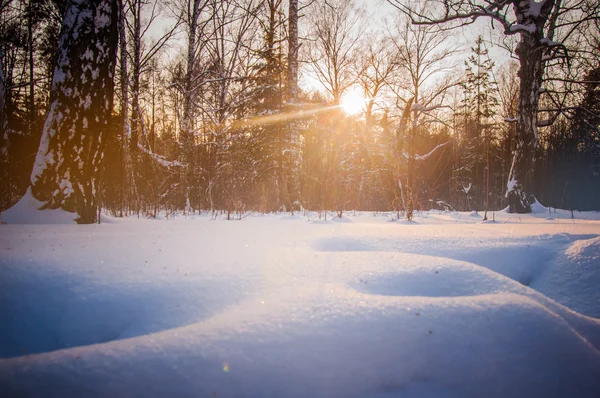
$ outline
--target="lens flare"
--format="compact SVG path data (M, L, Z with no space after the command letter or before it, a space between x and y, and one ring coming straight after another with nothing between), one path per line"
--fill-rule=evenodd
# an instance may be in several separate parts
M356 115L362 112L366 102L365 98L361 94L357 92L350 92L342 97L340 106L345 113L349 115Z

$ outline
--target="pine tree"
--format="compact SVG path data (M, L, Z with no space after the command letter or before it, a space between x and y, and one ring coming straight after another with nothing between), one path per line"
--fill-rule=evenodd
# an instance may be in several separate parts
M51 102L31 177L33 196L45 203L43 208L53 209L60 208L78 213L78 223L91 223L97 221L98 185L97 178L103 154L103 150L112 108L114 83L113 79L118 39L118 0L72 0L69 4L63 21L58 48L58 54L51 91Z
M465 93L464 106L465 110L465 127L466 131L465 138L467 149L466 154L471 171L470 183L479 188L479 197L483 199L486 211L485 220L489 206L490 170L490 146L493 123L492 119L495 114L498 103L495 93L497 89L493 77L493 70L494 64L490 58L481 36L476 39L475 47L471 49L472 53L465 62L466 70L466 78L463 86Z

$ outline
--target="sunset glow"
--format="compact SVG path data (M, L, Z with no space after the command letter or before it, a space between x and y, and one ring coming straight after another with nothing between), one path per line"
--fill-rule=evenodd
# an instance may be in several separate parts
M351 115L356 115L362 112L365 106L366 100L360 93L356 92L350 92L343 96L340 104L341 108L346 114Z

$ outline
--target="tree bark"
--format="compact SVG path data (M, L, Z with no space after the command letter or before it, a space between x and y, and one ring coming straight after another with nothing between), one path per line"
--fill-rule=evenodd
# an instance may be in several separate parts
M141 126L142 118L139 99L140 94L141 60L141 1L136 1L132 3L133 23L133 36L131 39L132 49L131 102L132 107L131 112L131 126L130 149L133 163L133 167L137 172L138 164L137 154L138 150L138 143L142 136Z
M5 128L5 120L6 122L5 113L5 77L3 72L4 68L2 60L3 60L3 56L2 49L0 49L0 128L1 134L0 139L4 139L5 134L7 136Z
M94 223L97 219L97 179L104 148L104 137L108 132L108 125L111 115L114 85L113 78L118 44L118 0L70 0L64 17L58 47L58 54L52 82L50 108L44 127L31 178L33 196L44 203L42 209L61 209L78 213L77 223Z
M126 7L125 0L119 0L120 13L119 14L120 56L121 68L120 72L121 88L121 153L120 209L120 216L123 217L123 211L125 208L125 197L126 187L125 183L129 162L128 140L130 135L129 114L129 91L128 68L126 25L125 17L126 13Z
M180 138L182 161L185 165L185 186L186 212L191 205L190 194L190 189L193 185L195 144L193 126L193 122L194 114L193 110L194 82L193 82L196 57L196 40L202 0L192 0L192 7L189 22L187 60L186 73L183 87L184 91L183 98L183 114L181 120L181 131Z
M535 32L520 33L521 38L516 50L520 65L518 75L520 79L519 104L519 112L513 157L506 193L510 212L519 213L531 213L531 205L535 200L533 193L533 180L535 151L538 141L538 127L537 129L540 91L543 75L543 54L546 48L540 44L543 37L543 30L549 14L554 5L554 1L548 0L537 14L529 12L531 5L528 1L515 2L514 8L518 23L522 25L535 26Z
M28 134L31 135L36 121L35 96L34 63L33 35L33 26L32 16L29 12L28 21L28 46L29 80L29 91L28 118L29 116L28 125Z
M289 11L288 22L289 26L288 39L288 89L289 93L288 102L293 102L296 100L298 93L298 48L299 50L298 41L298 0L289 0Z

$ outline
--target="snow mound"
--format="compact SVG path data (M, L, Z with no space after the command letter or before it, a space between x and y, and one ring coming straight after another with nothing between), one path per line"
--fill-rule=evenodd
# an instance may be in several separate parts
M564 255L558 257L549 267L531 286L542 293L548 295L562 304L576 311L589 316L600 318L600 309L598 305L600 301L600 237L578 240L571 244L565 251Z
M590 239L577 241L568 248L565 253L574 264L579 265L590 265L593 267L600 267L600 237Z
M531 206L532 213L536 214L545 213L549 213L548 207L543 206L540 202L536 199L534 203Z
M401 296L443 297L475 296L496 293L500 291L519 291L519 288L506 278L473 264L453 262L448 265L427 265L415 266L405 269L401 269L395 273L386 273L361 277L358 282L351 285L360 292L380 295Z
M370 223L353 216L355 223L315 225L308 222L282 222L278 215L248 218L242 224L208 220L209 216L169 221L125 220L116 224L43 226L7 225L0 228L0 344L7 358L0 359L0 397L78 397L313 397L317 398L416 397L506 398L559 397L597 398L600 386L600 320L579 314L586 288L588 311L600 310L597 288L598 222L536 223L534 217L523 217L523 224L459 224L425 218L417 228L403 228L384 222ZM520 283L542 281L544 276L555 278L545 282L548 296ZM558 304L554 299L565 280L570 287Z
M33 197L31 191L31 187L29 187L24 195L16 204L6 211L1 213L1 219L3 223L12 224L74 224L77 217L76 213L67 212L61 209L47 210L39 210L44 204Z

